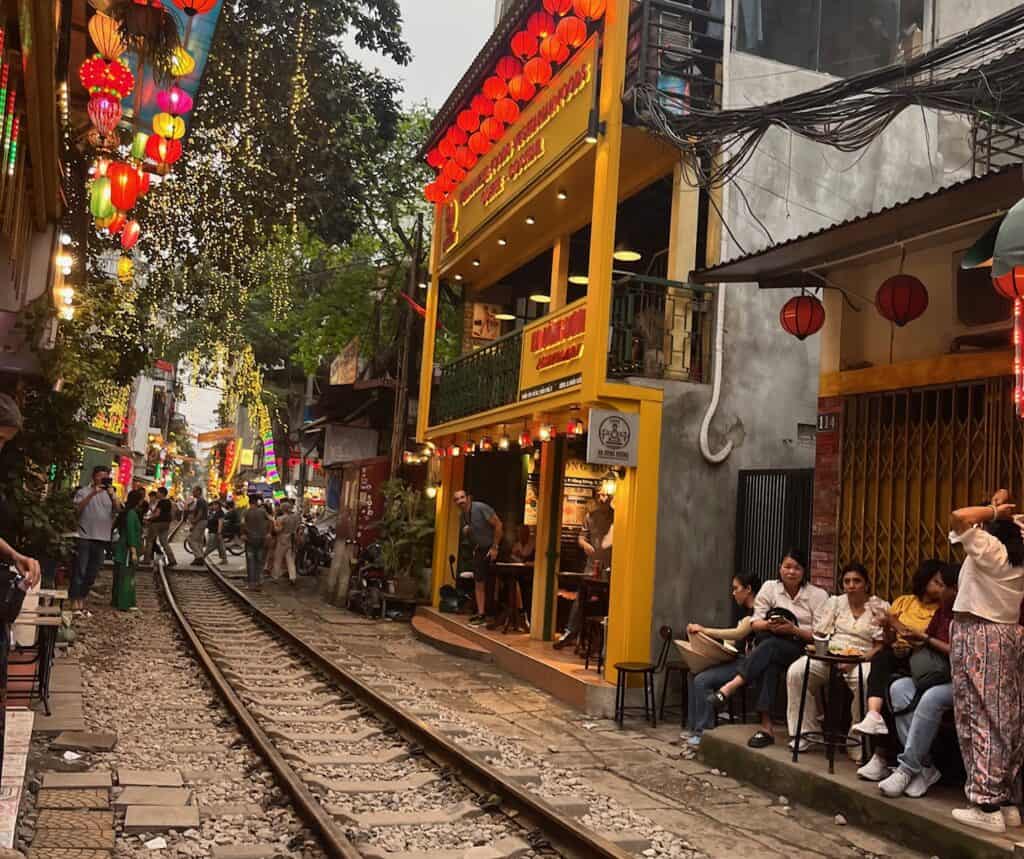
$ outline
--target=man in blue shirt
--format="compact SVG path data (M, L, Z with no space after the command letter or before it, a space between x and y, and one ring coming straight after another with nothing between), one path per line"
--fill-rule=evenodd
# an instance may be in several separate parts
M493 508L482 502L474 501L465 491L460 489L453 496L454 503L462 512L462 533L468 537L473 548L475 592L477 612L470 620L471 624L478 625L485 622L488 610L493 611L494 562L496 561L503 534L503 525Z

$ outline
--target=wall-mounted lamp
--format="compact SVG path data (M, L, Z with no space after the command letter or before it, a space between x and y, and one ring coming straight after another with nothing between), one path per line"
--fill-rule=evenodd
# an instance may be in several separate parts
M601 488L602 493L611 497L616 494L619 480L625 476L625 469L621 467L610 469L602 479Z
M426 496L431 500L436 499L439 490L440 484L436 483L432 483L427 486L425 491Z

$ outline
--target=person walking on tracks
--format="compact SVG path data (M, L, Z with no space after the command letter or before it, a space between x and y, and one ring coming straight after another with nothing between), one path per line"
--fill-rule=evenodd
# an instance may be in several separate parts
M250 505L243 515L242 530L242 538L245 544L247 575L247 584L250 589L260 589L264 566L268 539L270 533L271 521L258 496L250 496Z
M84 602L94 583L104 559L105 552L110 545L114 520L121 507L121 503L116 497L113 490L110 467L98 464L93 470L91 486L79 488L74 498L78 519L77 555L69 594L73 610L84 611Z
M143 561L143 566L149 566L152 562L154 545L158 543L164 554L169 567L175 567L177 563L168 538L169 531L174 517L174 508L166 487L160 487L157 491L156 509L151 513L147 521L146 542Z
M203 566L205 554L205 536L207 528L208 512L208 505L203 496L202 486L195 486L192 492L193 499L189 506L188 519L190 526L190 533L188 539L189 550L193 553L193 566Z
M503 525L493 508L482 502L475 501L461 488L454 494L453 501L462 511L463 534L469 538L473 548L475 591L477 613L469 619L471 624L478 625L485 622L488 614L494 612L494 584L495 580L494 563L497 559L503 533Z
M113 547L113 585L111 591L111 606L121 611L136 610L136 591L135 572L142 543L142 525L140 513L146 506L146 498L144 490L133 490L127 497L124 507L116 519L114 529L118 536Z
M219 557L222 564L227 562L224 540L224 534L225 514L220 500L212 500L210 504L210 510L206 525L207 535L207 546L203 555L204 559L216 551L219 552Z
M272 573L272 577L275 581L282 575L282 567L286 565L290 583L294 585L297 579L295 547L296 534L300 524L300 519L291 501L284 501L282 505L282 513L274 520L274 529L276 536Z

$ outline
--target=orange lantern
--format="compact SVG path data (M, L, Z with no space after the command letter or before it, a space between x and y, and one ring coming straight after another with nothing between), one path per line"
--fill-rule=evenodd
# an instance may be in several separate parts
M111 236L118 234L126 224L126 217L124 211L117 211L109 223L107 224L106 229Z
M88 27L89 34L101 55L108 60L116 60L127 50L120 36L117 23L110 16L98 11L90 20Z
M577 48L584 44L587 38L587 28L585 23L578 18L570 16L561 20L558 25L556 31L556 35L561 42L570 48Z
M507 94L507 86L505 82L502 78L495 75L486 79L483 86L483 94L493 102L505 97Z
M572 8L572 0L543 0L543 5L546 11L553 15L565 15Z
M485 156L492 146L492 142L488 136L481 130L471 135L468 146L471 152L478 156Z
M569 49L555 34L543 40L539 49L539 57L552 64L563 64L569 57Z
M509 81L509 93L512 98L521 102L527 102L531 100L536 93L535 87L524 75L519 75Z
M111 182L111 201L116 208L122 211L127 211L135 205L138 194L138 176L137 169L133 166L124 162L113 162L108 168L107 175Z
M515 101L511 98L506 98L497 102L495 106L495 118L506 125L510 125L516 122L520 115L520 110Z
M527 31L520 31L513 36L510 44L512 53L522 61L525 61L536 54L538 47L538 42L537 38Z
M455 188L455 183L442 173L436 180L436 185L446 194L450 193Z
M440 188L439 183L435 182L427 185L424 189L424 197L430 202L436 204L442 202L445 192Z
M456 151L454 160L460 167L467 171L472 169L476 164L478 160L478 156L471 151L468 147L459 147Z
M471 101L471 108L480 118L493 115L493 100L486 96L477 94Z
M556 24L554 18L549 14L545 12L536 12L529 17L527 21L527 31L539 41L554 33Z
M478 114L473 110L465 110L459 113L457 120L458 127L466 133L467 137L463 144L468 142L468 134L474 132L479 128L480 118Z
M495 72L498 77L506 82L522 72L522 64L519 60L512 56L505 56L496 63Z
M574 0L573 5L576 15L582 18L593 21L599 20L604 14L606 10L606 0Z
M139 223L135 220L131 220L124 225L121 235L121 245L124 250L129 250L135 245L139 238L141 233L141 229Z
M452 125L446 133L446 138L456 147L461 146L466 144L468 140L468 133L457 125Z
M136 170L138 178L138 196L144 196L150 191L150 175L140 163Z
M440 153L439 149L434 148L427 154L426 159L427 163L432 167L439 169L443 164L445 160L444 156Z
M182 145L180 141L167 139L154 134L149 137L146 146L146 153L148 157L160 165L167 166L174 164L179 160L182 154Z
M455 146L446 136L438 143L437 150L441 157L441 163L435 166L439 169L445 165L443 164L454 156Z
M543 87L551 81L552 75L552 69L550 63L543 59L536 57L525 64L523 77L531 84L536 87Z
M480 132L492 143L500 139L504 131L504 123L499 119L495 117L489 117L481 123ZM472 137L470 142L472 146Z
M453 184L457 184L464 179L466 175L465 170L454 160L447 163L443 169L444 174Z

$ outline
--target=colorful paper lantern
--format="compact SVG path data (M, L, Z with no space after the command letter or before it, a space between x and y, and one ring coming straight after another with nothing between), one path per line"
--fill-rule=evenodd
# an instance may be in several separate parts
M445 193L436 181L427 185L424 189L424 197L430 202L436 204L440 203L444 200Z
M183 150L180 141L167 139L154 134L150 136L146 146L146 153L148 157L159 164L170 166L180 159Z
M599 20L605 13L607 4L606 0L574 0L573 5L574 10L577 16L592 21Z
M122 99L128 95L134 87L135 82L134 77L127 65L119 59L108 61L101 54L96 54L83 62L79 69L79 75L82 85L90 94L105 93Z
M458 127L465 132L467 136L464 142L468 142L468 135L479 129L480 117L474 110L463 110L458 114L457 121Z
M139 164L136 169L138 180L138 194L140 197L144 196L149 192L151 182L149 173L144 168L142 164Z
M512 125L517 121L520 115L520 108L512 98L505 98L496 103L495 108L495 118L506 125Z
M118 278L123 284L131 281L134 275L134 264L131 258L127 256L121 256L118 261L117 266L117 274Z
M539 49L539 57L553 64L561 64L568 60L570 53L568 47L559 39L557 35L552 35L543 40Z
M494 104L493 100L481 94L477 94L471 101L470 108L481 118L491 116L493 113Z
M216 5L217 0L173 0L175 6L183 11L189 17L205 14L213 9Z
M468 133L462 129L457 124L450 127L449 128L446 133L446 138L456 147L464 145L468 142Z
M528 102L536 95L536 87L523 75L519 75L509 81L509 93L512 98L520 102Z
M562 43L572 49L578 48L583 45L587 38L587 27L584 21L572 16L569 16L559 21L556 31L556 35Z
M187 113L193 109L193 99L186 91L175 85L168 89L158 92L156 98L159 109L164 112L177 116Z
M131 220L125 224L121 234L121 245L124 250L130 250L137 242L141 234L141 229L139 223L135 220Z
M551 14L561 16L567 14L572 7L572 0L544 0L543 5L544 9Z
M117 211L111 219L106 223L105 227L108 233L112 236L118 234L123 228L126 222L126 217L124 211Z
M175 140L179 140L185 135L185 123L180 117L174 116L168 113L163 112L155 114L152 121L152 126L154 133L164 138Z
M135 167L124 162L113 162L108 169L107 176L111 184L111 201L118 210L127 211L135 205L138 194L138 173Z
M507 82L512 78L522 73L522 64L519 60L512 56L504 56L497 63L495 69L496 75L501 79Z
M536 87L542 87L546 85L551 81L552 75L552 71L551 64L547 61L538 57L535 57L525 64L523 76L530 84Z
M821 302L816 296L801 294L790 299L783 307L780 313L780 323L784 330L801 341L818 332L822 327L825 321L825 311Z
M90 212L95 219L112 217L116 210L111 200L111 184L108 177L97 177L92 180L90 187Z
M507 83L500 77L495 75L486 79L483 86L483 94L493 102L499 100L507 95Z
M444 164L445 158L440 152L438 148L434 148L427 153L426 160L428 164L436 169L440 169Z
M918 278L905 274L900 274L886 280L877 291L875 301L878 312L886 319L901 327L918 318L927 310L929 297L926 287Z
M476 164L478 160L478 156L471 151L468 147L459 147L456 151L454 160L460 167L467 171L472 169Z
M150 134L140 131L134 135L131 148L130 154L133 159L140 161L144 159L146 154L146 144Z
M446 136L438 143L437 150L441 157L441 163L436 167L439 169L445 165L443 164L454 156L455 146Z
M555 20L552 15L545 12L536 12L529 17L527 21L527 32L539 40L543 39L554 33L556 25Z
M90 119L97 130L103 137L111 137L122 117L122 110L120 99L108 93L96 93L90 97L87 109Z
M537 54L538 44L538 39L527 31L520 31L513 36L510 45L513 54L523 62Z
M171 58L170 69L172 76L176 78L186 77L192 74L196 67L195 59L182 47L178 47L174 51Z
M485 156L492 146L492 142L488 136L482 130L471 135L468 145L470 151L480 157Z
M89 34L99 53L107 60L116 60L123 54L126 48L120 36L117 23L110 16L98 11L90 20L88 27Z
M454 160L447 163L443 169L443 173L452 183L457 184L465 178L465 170Z
M504 132L504 123L495 117L489 117L481 123L480 132L492 143L497 142Z

